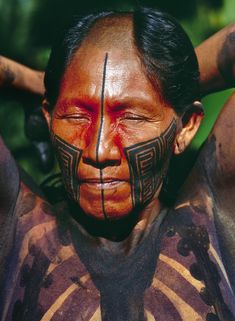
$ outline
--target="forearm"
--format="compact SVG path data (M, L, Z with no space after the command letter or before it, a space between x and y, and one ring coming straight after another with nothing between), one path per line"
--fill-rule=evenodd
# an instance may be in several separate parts
M233 87L235 86L235 23L224 28L205 41L201 44L195 49L199 64L200 74L200 79L201 91L202 95L204 95L221 90Z
M23 90L36 94L40 95L44 95L44 86L43 81L44 73L40 71L36 71L16 62L2 56L0 56L0 87L5 85L6 86L11 86Z

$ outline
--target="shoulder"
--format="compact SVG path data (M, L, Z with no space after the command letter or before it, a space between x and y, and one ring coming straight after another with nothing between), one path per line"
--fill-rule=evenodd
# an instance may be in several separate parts
M233 287L235 289L235 249L234 238L235 230L234 219L235 199L233 196L235 192L235 144L234 139L235 135L235 125L234 121L235 111L233 107L235 103L235 95L233 95L223 109L213 129L211 134L204 145L198 157L195 165L185 183L180 194L177 204L178 208L186 205L203 209L204 215L212 222L215 229L215 234L221 254L222 260L225 266Z
M6 258L13 244L15 227L16 225L15 206L18 195L19 194L20 186L19 172L16 164L10 152L7 148L0 135L0 284L4 273Z
M65 311L69 308L68 315L74 315L75 313L72 309L76 297L76 309L81 310L86 310L86 304L83 308L83 302L78 300L86 294L87 301L90 297L90 293L86 287L87 285L92 288L92 293L96 293L95 298L98 300L97 292L90 278L89 274L76 253L70 238L70 234L67 227L66 215L64 212L63 204L58 204L57 208L51 205L42 198L34 194L22 183L20 195L18 199L16 208L18 220L14 244L8 264L8 270L5 274L5 280L3 288L3 304L5 319L10 321L12 313L17 313L19 306L30 320L42 319L43 314L45 319L55 314L58 316L61 312L61 307ZM65 305L62 304L66 301Z
M213 222L208 214L204 212L206 209L195 205L185 204L180 204L182 206L170 211L164 223L164 237L163 237L161 253L159 257L158 272L158 278L166 284L170 284L170 288L182 299L185 305L196 311L203 313L212 313L214 308L218 314L223 316L229 320L233 320L234 307L234 297L229 278L222 260L215 229Z
M17 166L13 157L0 136L0 193L0 212L1 220L3 220L5 215L9 212L11 208L15 203L19 190L19 171Z

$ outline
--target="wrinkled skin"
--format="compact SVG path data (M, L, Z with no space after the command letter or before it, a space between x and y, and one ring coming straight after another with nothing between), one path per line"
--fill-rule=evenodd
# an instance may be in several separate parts
M133 181L130 176L129 166L125 152L126 148L139 143L144 143L159 136L169 128L173 136L165 147L159 160L162 164L153 169L151 175L160 176L162 169L168 161L173 147L173 143L176 133L176 120L177 116L173 109L162 101L143 72L139 59L133 49L128 52L111 48L108 53L94 46L82 46L75 55L66 71L63 79L59 96L52 115L51 124L51 132L68 144L67 148L75 147L81 154L77 170L74 174L73 190L78 183L80 192L78 197L72 196L80 205L84 212L98 218L120 218L129 214L133 209L133 202L131 196L131 190L133 186ZM59 160L64 156L64 147L58 148L58 143L54 140ZM162 181L162 176L159 183L152 187L156 192ZM156 200L158 192L151 198ZM153 156L149 162L153 161Z

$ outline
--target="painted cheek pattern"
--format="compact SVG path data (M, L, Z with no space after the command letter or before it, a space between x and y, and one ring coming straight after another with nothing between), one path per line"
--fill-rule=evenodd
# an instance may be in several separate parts
M82 154L82 150L75 147L62 139L56 135L52 135L52 140L61 170L62 174L62 178L66 189L70 197L71 198L78 203L80 203L80 186L79 182L77 178L77 172L79 164ZM104 94L105 84L106 70L108 58L108 54L106 53L104 61L103 74L101 93L100 104L100 123L98 133L98 137L96 147L96 161L97 165L100 161L99 156L100 143L102 130L103 126L104 116ZM104 191L102 186L103 182L103 172L101 168L100 170L101 194L101 200L102 212L105 219L107 219L105 209Z
M159 136L150 140L130 146L124 149L124 151L129 167L131 186L131 195L133 208L139 205L145 205L152 199L166 174L170 157L172 150L172 145L175 137L176 129L176 122L174 118L168 128ZM77 176L77 171L82 154L82 150L75 147L62 139L58 135L53 135L52 139L60 166L65 187L69 195L75 202L80 203L80 185ZM104 61L101 93L100 102L100 123L98 131L98 136L96 146L96 165L100 164L100 150L101 134L103 129L104 115L104 98L106 71L108 58L108 54L106 53ZM108 219L105 209L105 198L103 184L103 169L100 165L101 199L101 209L104 219Z
M79 202L79 188L80 186L77 179L77 171L80 160L82 154L82 150L77 148L74 146L66 142L57 135L53 135L52 138L53 145L55 149L56 154L61 170L62 174L62 178L66 189L70 197L77 202Z
M159 136L153 139L133 145L124 149L125 154L128 162L130 174L131 188L133 208L139 205L145 205L152 199L166 174L171 153L172 153L172 147L176 132L176 122L174 118L168 128Z

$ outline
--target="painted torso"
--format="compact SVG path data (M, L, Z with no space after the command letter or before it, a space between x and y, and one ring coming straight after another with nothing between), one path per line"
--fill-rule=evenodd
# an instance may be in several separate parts
M15 213L18 218L14 245L7 263L7 272L5 279L4 295L1 301L4 307L2 321L50 321L101 320L101 313L104 321L141 321L145 320L168 321L206 321L208 313L214 314L216 308L218 314L222 315L219 320L233 320L227 306L232 309L232 293L226 280L226 273L220 258L213 223L207 216L196 212L191 208L185 207L173 212L168 212L159 230L159 224L155 221L141 240L138 245L127 253L122 252L118 245L109 248L97 243L60 210L54 211L50 205L30 192L23 184L18 198ZM210 241L206 238L207 234L202 226L206 226L210 237ZM208 257L217 265L216 270Z

